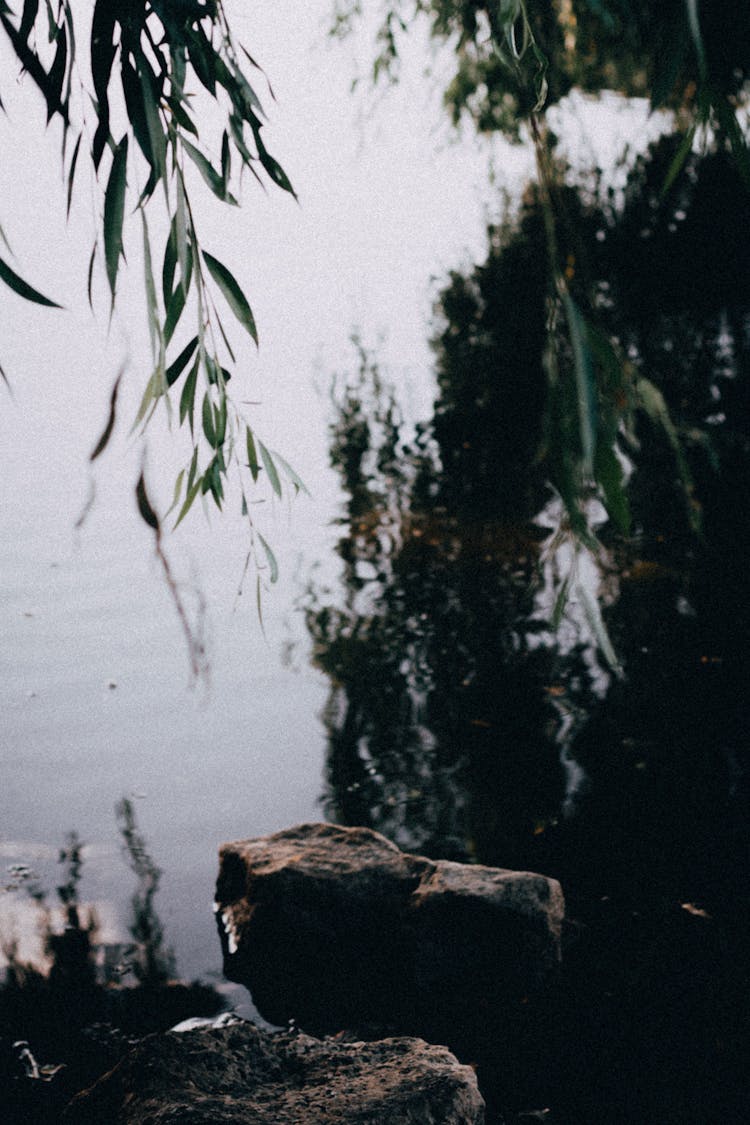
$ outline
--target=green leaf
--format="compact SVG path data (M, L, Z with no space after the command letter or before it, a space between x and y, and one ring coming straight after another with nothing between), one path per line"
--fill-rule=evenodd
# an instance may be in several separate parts
M115 290L119 259L123 251L122 233L125 201L128 142L128 137L126 133L115 150L109 178L105 194L104 209L104 238L106 267L113 303L115 296Z
M218 199L236 206L237 201L228 191L222 175L214 169L210 162L203 153L183 137L182 146L198 169L206 184Z
M114 426L116 418L116 408L120 385L123 373L121 369L114 383L110 398L110 404L108 420L103 431L92 452L89 459L92 463L104 451L110 439Z
M44 296L27 283L0 258L0 277L10 288L27 301L50 307L61 308L59 304Z
M185 129L197 138L199 134L196 126L185 110L178 97L170 95L167 100L175 119L180 126Z
M279 570L277 561L273 551L261 533L256 531L256 533L267 558L270 570L270 580L272 584L277 581L279 574Z
M191 461L188 474L187 487L187 491L189 492L194 482L197 469L198 455L198 449L196 445L193 451L193 455Z
M568 600L569 596L570 580L570 575L567 575L561 585L556 597L551 618L551 629L556 632L559 629Z
M618 531L625 535L629 533L631 522L630 506L624 485L624 479L622 467L613 447L599 441L596 453L595 466L596 478L602 490L604 503L609 516Z
M163 339L160 324L157 297L153 274L150 241L145 210L141 208L142 227L143 233L144 275L151 348L153 358L159 357L159 363L163 362Z
M147 383L133 425L131 432L136 429L146 416L151 405L152 407L151 415L155 409L157 400L163 392L163 383L164 375L162 370L158 366L152 373Z
M175 227L176 221L176 215L170 225L170 230L165 249L162 270L162 292L165 309L168 309L173 290L175 272L177 261L177 243Z
M159 534L160 529L159 520L150 502L146 489L144 475L142 471L136 487L136 496L139 513L145 522Z
M259 466L254 438L252 432L249 427L246 427L246 440L248 460L248 465L254 482L257 482L259 471Z
M176 208L174 220L177 254L177 258L180 268L181 282L187 296L190 274L189 255L189 243L188 238L189 232L184 185L182 174L178 172L176 187Z
M66 213L69 217L71 206L75 172L83 134L80 133L73 152L68 177L67 200L67 208Z
M173 531L177 528L187 514L200 491L203 483L203 478L199 476L192 485L188 487L186 497L176 521L173 527Z
M221 290L230 307L240 323L245 327L257 346L258 342L257 331L254 318L248 302L232 273L219 261L204 250L203 257L209 271Z
M165 513L165 518L171 514L178 504L185 475L185 469L183 468L179 473L176 479L173 494L173 499L169 509Z
M596 440L597 423L596 410L596 386L591 354L586 334L586 325L574 301L566 290L563 295L563 304L565 309L574 356L575 377L583 473L590 478L593 474L593 463Z
M185 289L182 284L176 287L173 293L167 309L167 313L164 328L164 333L165 343L168 345L184 310L186 300Z
M93 298L92 291L93 273L96 256L97 245L95 241L94 246L93 246L88 268L87 277L87 292L89 305L93 312Z
M707 73L707 67L705 51L700 26L698 11L698 0L686 0L686 4L690 33L693 43L698 61L701 77L704 81Z
M217 448L223 447L226 435L227 415L227 401L226 394L222 394L218 408L215 411L216 437L216 444Z
M662 393L651 381L641 376L636 383L636 392L640 406L654 422L661 426L673 450L678 471L685 494L689 519L694 531L699 532L701 521L700 512L692 500L694 488L692 477L679 436Z
M179 407L180 425L184 422L186 416L189 416L189 421L191 433L193 432L193 426L194 406L198 372L201 358L197 355L183 387Z
M211 448L217 448L217 437L215 425L213 405L208 393L204 394L202 409L202 423L205 436Z
M109 136L109 112L108 89L112 68L117 49L114 41L117 10L110 0L96 0L92 22L90 48L91 67L97 106L98 122L92 146L92 158L97 171Z
M285 474L292 483L297 491L301 491L309 497L311 494L301 478L287 461L275 450L273 454L276 461L281 467Z
M696 127L694 124L686 133L671 163L664 181L661 191L662 199L668 194L672 186L679 175L692 149L694 139L696 131Z
M166 192L167 186L167 176L166 157L167 141L161 122L156 98L154 92L154 84L158 82L144 58L142 61L139 75L146 123L152 155L152 167L156 175L156 180L163 180Z
M196 335L185 347L166 370L165 375L167 385L171 387L178 379L190 360L198 344L198 338ZM182 410L181 412L181 422L182 420Z
M67 60L67 36L66 29L62 25L57 36L57 48L48 77L53 104L48 103L47 116L48 123L56 111L57 105L61 104L62 89L65 75Z
M270 453L263 443L259 441L258 445L263 465L267 473L274 492L280 498L282 494L281 484L278 473L272 457Z
M187 43L188 56L198 78L210 93L215 96L216 92L216 63L217 55L201 28L190 31Z

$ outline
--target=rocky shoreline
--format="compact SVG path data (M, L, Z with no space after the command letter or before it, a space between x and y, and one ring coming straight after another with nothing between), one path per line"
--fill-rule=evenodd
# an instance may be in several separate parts
M18 1063L3 1076L14 1093L19 1125L56 1121L121 1125L166 1122L289 1125L323 1122L362 1125L510 1125L541 1120L550 1125L724 1125L748 1121L748 1001L741 991L747 968L743 935L689 904L666 904L661 912L642 913L601 901L584 921L566 919L562 888L548 876L409 856L372 830L314 824L222 846L215 911L227 977L246 985L262 1017L286 1030L268 1031L223 1017L217 1025L159 1032L137 1042L113 1041L76 1085L56 1074L29 1076Z

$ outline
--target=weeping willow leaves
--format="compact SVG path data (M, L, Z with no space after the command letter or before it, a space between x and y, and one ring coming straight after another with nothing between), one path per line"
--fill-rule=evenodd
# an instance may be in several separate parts
M101 193L101 228L88 266L89 303L95 304L98 262L104 266L112 313L117 303L118 279L128 239L129 216L137 209L142 217L144 288L152 361L134 426L145 428L162 402L172 418L172 397L176 397L178 423L191 431L191 456L175 481L172 506L180 523L200 494L222 507L229 493L229 477L239 477L244 515L248 513L246 490L258 483L261 466L273 496L282 497L284 478L293 494L304 487L294 470L255 438L227 390L232 377L242 378L232 340L216 310L218 293L242 328L257 345L258 333L251 306L234 271L202 248L192 194L194 185L204 186L223 204L238 205L240 177L244 169L294 195L292 184L261 138L265 112L240 60L260 69L246 50L235 43L221 0L139 0L127 4L98 0L93 5L87 60L79 67L73 0L41 5L35 0L0 2L0 24L21 67L44 96L48 118L62 124L62 153L68 213L81 180L85 156ZM154 254L145 213L155 199L163 199L169 233L162 257ZM25 300L58 307L0 259L0 279ZM225 117L216 136L202 136L199 128L201 96L210 97ZM141 473L135 490L138 509L145 522L160 535L161 521ZM107 424L93 451L92 461L104 451L115 428L120 376L112 392ZM263 557L275 581L276 564L265 540L260 540ZM113 121L127 123L119 141L112 136ZM154 277L153 262L161 262L160 285Z

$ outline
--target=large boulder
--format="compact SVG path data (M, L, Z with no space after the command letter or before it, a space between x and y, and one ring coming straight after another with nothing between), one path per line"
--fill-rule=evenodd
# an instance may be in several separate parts
M551 1010L544 996L559 964L564 902L559 883L542 875L427 859L402 852L384 837L369 829L310 823L263 838L228 843L221 848L216 908L226 976L247 986L260 1013L274 1025L292 1022L318 1036L349 1028L364 1036L405 1033L448 1045L462 1056L523 1090L537 1085L544 1054L534 1045L546 1039Z
M369 829L310 823L263 838L227 843L221 848L216 907L227 978L247 985L262 1016L280 1026L291 1020L319 1034L370 1023L402 1027L421 1024L425 1016L455 1020L457 1006L474 1014L490 1003L514 1002L537 992L559 961L564 902L559 883L542 875L428 859L404 853L384 837Z
M460 1065L447 1049L404 1037L369 1043L313 1039L303 1034L269 1033L245 1022L217 1029L167 1033L147 1038L90 1089L75 1097L62 1117L70 1125L156 1125L179 1122L184 1125L448 1125L483 1125L484 1107L472 1068Z

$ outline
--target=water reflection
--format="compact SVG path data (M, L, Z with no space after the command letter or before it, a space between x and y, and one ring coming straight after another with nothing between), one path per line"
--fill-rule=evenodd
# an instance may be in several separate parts
M692 159L665 201L661 191L679 138L664 137L630 175L622 206L606 188L566 189L585 283L598 294L603 325L621 340L631 362L661 386L684 442L694 489L687 502L668 441L643 418L630 492L638 522L630 539L602 529L611 564L607 624L627 674L602 685L590 642L556 643L539 613L540 543L547 532L533 520L544 506L547 465L538 455L542 433L545 248L540 210L530 193L518 218L490 232L489 258L467 275L453 274L440 299L435 347L438 394L433 420L407 433L373 359L358 342L358 371L338 394L331 454L347 495L338 550L343 565L341 591L310 589L306 613L317 663L331 679L325 721L329 740L327 812L338 821L374 826L404 846L428 853L536 869L561 877L579 910L606 895L631 903L698 900L720 910L741 870L748 840L746 675L748 510L750 320L746 279L750 265L747 189L729 157L721 151ZM690 532L690 506L703 514L703 537Z

